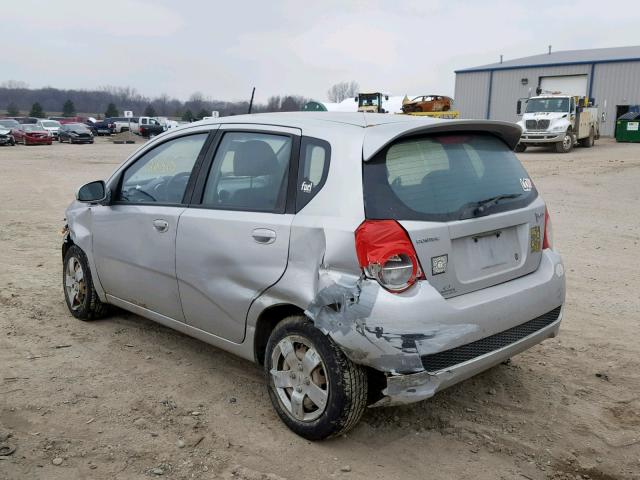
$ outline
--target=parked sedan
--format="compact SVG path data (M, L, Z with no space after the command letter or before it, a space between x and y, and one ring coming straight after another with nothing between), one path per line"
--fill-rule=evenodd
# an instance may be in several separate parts
M0 127L8 128L9 129L13 131L19 129L20 127L20 123L13 119L5 118L0 118Z
M12 133L11 129L4 127L0 127L0 145L11 145L11 146L15 145L15 140L12 134Z
M16 137L16 131L20 129L20 124L16 120L5 118L0 118L0 130L5 130L9 132L4 134L4 140L0 139L0 143L4 141L5 145L16 145L15 135Z
M14 134L16 142L26 145L51 145L53 138L51 133L40 126L36 124L21 124Z
M279 418L298 435L314 440L340 435L356 425L366 407L415 403L504 361L558 333L565 299L564 265L553 247L548 208L513 151L522 131L513 123L480 120L446 121L418 117L354 113L304 112L223 117L174 129L148 141L107 179L84 184L67 210L62 249L62 285L67 307L74 317L87 321L105 315L110 304L121 307L258 363L264 370L269 395Z
M37 125L40 126L51 133L54 140L58 140L59 135L59 131L62 125L58 121L42 119L37 122Z
M94 137L89 128L85 125L81 123L68 123L61 126L59 133L59 139L60 143L67 142L72 144L75 143L94 143Z

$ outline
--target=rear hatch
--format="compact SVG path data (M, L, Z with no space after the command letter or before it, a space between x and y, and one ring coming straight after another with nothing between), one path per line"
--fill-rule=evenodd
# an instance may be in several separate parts
M364 165L365 212L368 219L391 219L399 221L411 238L426 278L446 298L459 295L508 281L535 271L540 263L544 228L544 205L522 165L504 141L492 134L479 132L454 132L402 138L386 146Z

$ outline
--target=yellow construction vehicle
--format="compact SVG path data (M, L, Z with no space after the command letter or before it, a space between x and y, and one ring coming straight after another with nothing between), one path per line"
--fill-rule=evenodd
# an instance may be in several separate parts
M389 100L389 95L378 92L372 92L370 93L359 93L355 98L355 102L358 103L358 112L379 113L389 113L383 106L383 102Z

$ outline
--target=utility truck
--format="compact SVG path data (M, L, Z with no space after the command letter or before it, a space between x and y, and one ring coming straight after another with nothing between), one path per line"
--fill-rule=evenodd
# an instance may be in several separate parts
M598 108L586 97L576 97L556 92L518 100L517 105L517 113L523 117L518 123L523 131L519 143L516 148L516 152L524 152L528 146L553 146L558 153L568 153L577 144L588 148L594 146L594 141L600 137Z

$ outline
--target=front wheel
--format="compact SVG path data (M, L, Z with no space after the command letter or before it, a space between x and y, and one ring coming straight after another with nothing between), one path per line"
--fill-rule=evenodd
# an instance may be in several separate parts
M567 131L564 135L563 139L555 144L556 152L561 153L567 153L571 151L573 147L573 135L571 131Z
M75 317L82 320L91 320L103 317L107 311L107 305L101 302L94 287L91 273L85 253L77 245L72 245L67 251L64 257L63 264L63 287L67 306L71 314Z
M281 420L295 433L309 440L319 440L339 435L353 428L359 421L366 407L367 401L367 376L364 368L351 362L340 348L327 336L317 329L309 319L304 316L291 316L279 323L271 334L268 342L264 361L270 398Z
M523 144L517 144L515 148L515 152L520 153L525 152L527 148L527 146Z

